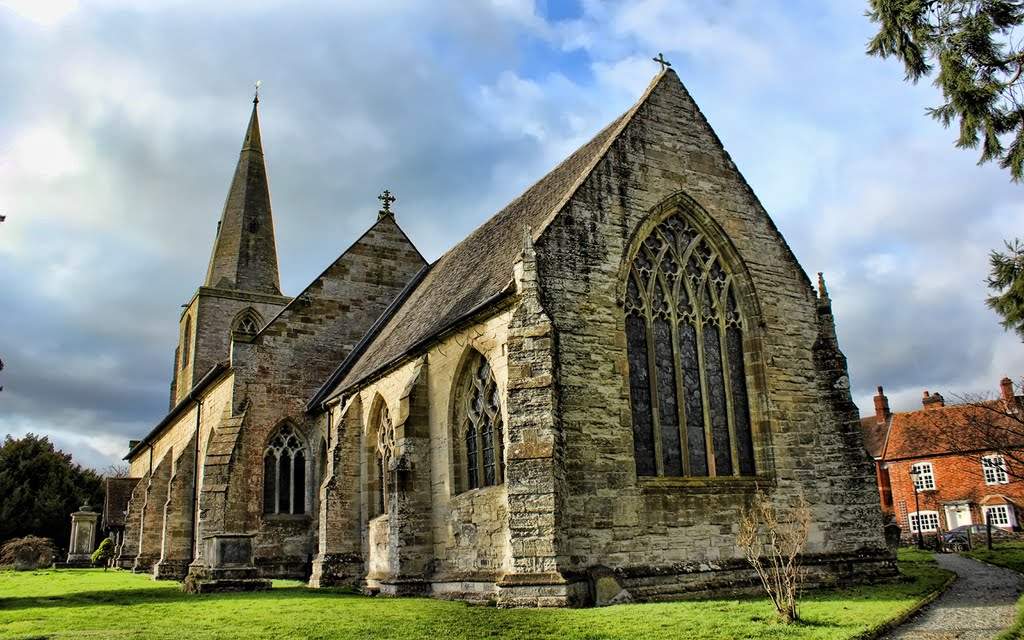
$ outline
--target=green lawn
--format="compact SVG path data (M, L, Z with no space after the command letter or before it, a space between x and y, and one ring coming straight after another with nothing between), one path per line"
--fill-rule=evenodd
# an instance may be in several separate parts
M939 587L949 575L926 561L901 563L904 579L883 585L806 594L802 606L803 623L789 627L774 622L770 604L764 599L737 599L633 605L571 610L506 610L427 599L392 599L364 597L331 590L310 590L295 582L277 581L269 593L192 596L181 593L176 583L156 582L147 577L118 571L78 570L0 573L0 638L186 638L190 639L253 638L425 638L569 638L720 639L745 638L828 639L853 638L897 616Z
M983 544L972 551L964 554L969 557L1024 573L1024 542L1005 542L993 544L993 548L990 552ZM1024 596L1018 602L1018 618L1015 625L998 637L1005 640L1024 638Z

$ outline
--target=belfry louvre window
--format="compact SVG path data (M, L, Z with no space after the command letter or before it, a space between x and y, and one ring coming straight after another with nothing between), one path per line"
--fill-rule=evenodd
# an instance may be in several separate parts
M503 483L503 425L499 390L489 363L481 354L475 353L463 370L456 422L459 431L458 438L462 448L460 456L464 474L461 488L465 490L497 485Z
M677 213L659 224L644 240L629 269L625 305L628 364L636 467L638 476L726 476L755 474L754 451L744 365L743 340L744 323L736 301L735 279L707 239L684 218Z
M306 474L307 456L304 446L292 426L286 424L281 426L269 443L264 453L264 475L263 482L264 514L306 514Z

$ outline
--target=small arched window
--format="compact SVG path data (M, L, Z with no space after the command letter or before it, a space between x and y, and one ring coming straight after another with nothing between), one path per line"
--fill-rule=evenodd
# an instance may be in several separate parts
M705 236L678 212L655 227L641 245L629 269L625 305L627 348L636 469L639 476L723 476L755 474L754 452L744 366L743 319L737 305L736 278Z
M181 350L181 363L180 367L183 369L188 366L190 357L191 345L191 336L192 332L191 317L187 316L185 320L182 339Z
M306 489L307 457L305 448L299 436L291 425L286 423L279 428L268 444L264 454L264 475L263 482L264 514L306 514Z
M237 315L232 325L232 332L245 335L252 335L258 332L263 324L263 320L255 310L251 308L247 308Z
M504 481L503 428L500 393L488 361L478 352L474 352L466 362L457 383L454 423L458 448L457 463L457 476L458 490L462 491L500 484Z
M395 431L386 403L380 402L376 417L375 465L376 469L376 499L375 510L378 515L388 513L392 490L388 481L395 456L396 442Z

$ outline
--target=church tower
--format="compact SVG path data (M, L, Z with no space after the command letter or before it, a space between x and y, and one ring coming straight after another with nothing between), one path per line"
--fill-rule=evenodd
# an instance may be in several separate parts
M257 95L253 101L253 107L234 174L220 219L204 282L186 305L179 322L179 339L176 351L170 402L172 407L189 393L194 385L217 363L228 359L232 335L254 334L291 299L281 294L270 194L259 124Z

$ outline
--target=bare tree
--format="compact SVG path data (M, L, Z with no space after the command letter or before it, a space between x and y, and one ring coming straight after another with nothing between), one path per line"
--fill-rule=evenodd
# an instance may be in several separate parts
M759 489L751 506L745 511L741 520L738 542L744 553L746 559L755 570L781 621L787 624L799 620L799 614L797 606L802 574L800 555L806 545L811 519L810 507L803 495L799 496L797 503L787 514L781 514L774 503L765 492Z
M123 463L109 465L102 474L104 478L125 478L129 477L130 471L130 465Z

